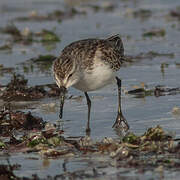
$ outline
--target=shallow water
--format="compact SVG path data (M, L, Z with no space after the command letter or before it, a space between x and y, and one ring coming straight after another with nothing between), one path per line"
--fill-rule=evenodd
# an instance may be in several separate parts
M30 45L16 44L13 45L12 52L0 51L0 63L5 67L13 67L15 72L24 74L27 79L30 86L35 85L52 83L53 81L50 68L43 70L35 63L30 65L27 60L42 54L51 54L58 56L62 48L73 41L85 38L96 37L103 38L113 34L119 33L123 39L126 55L131 55L133 56L151 51L162 53L173 53L175 57L163 56L159 56L152 58L146 58L121 68L118 74L122 81L123 90L122 97L122 106L123 112L130 126L130 130L136 133L141 134L149 127L160 125L166 130L171 132L176 133L176 137L180 137L180 115L174 116L172 112L173 107L180 106L179 100L180 94L159 97L151 96L147 96L143 98L137 98L132 95L125 94L124 91L131 90L134 85L140 85L141 82L145 83L149 88L153 88L158 85L165 85L171 87L180 87L180 69L177 63L180 63L180 43L180 21L168 17L168 12L180 5L179 1L161 0L141 1L143 0L131 1L110 1L116 6L113 10L109 12L104 11L102 7L98 12L94 12L87 4L99 5L103 7L107 5L108 1L101 1L97 3L96 1L74 1L74 4L70 1L26 0L14 0L13 3L9 0L0 0L0 17L1 15L0 27L3 27L12 22L21 30L27 27L33 32L37 32L43 29L53 30L60 38L62 42L54 43L50 49L48 46L35 42ZM113 84L99 91L89 93L92 100L91 126L92 130L91 137L95 140L108 136L113 137L118 137L111 127L116 117L117 109L117 86ZM31 174L36 173L41 177L52 175L60 174L64 172L63 165L64 160L47 160L42 158L35 154L12 154L9 158L11 162L21 164L22 168L16 172L18 175L31 176ZM64 109L64 128L66 136L84 136L87 118L87 108L85 99L82 93L72 88L68 92L75 97L81 95L84 98L67 100ZM74 6L81 10L87 11L87 15L76 15L72 18L66 19L61 22L53 21L47 21L37 22L33 21L19 22L13 19L17 17L26 16L32 11L36 11L40 14L45 14L58 9L65 9L70 6ZM58 98L44 99L28 109L45 120L51 122L55 122L58 118ZM89 163L93 163L92 159L78 158L68 160L67 167L67 171L72 172L81 169L87 170ZM137 178L141 179L147 178L159 177L158 173L154 175L152 171L145 174L137 174L133 171L130 173L122 170L122 175L128 179L133 179ZM160 28L165 29L166 33L163 37L144 38L141 34L153 28ZM145 19L141 17L134 17L132 12L140 9L146 9L151 10L152 15ZM0 84L7 84L11 78L11 74L7 73L1 73L0 69ZM179 172L165 172L165 179L173 178L178 179ZM0 47L12 37L0 33ZM117 178L114 174L121 171L121 170L114 170L114 173L109 167L102 170L112 177ZM42 108L53 102L55 105L54 109L47 112ZM2 162L6 163L6 159L1 157Z

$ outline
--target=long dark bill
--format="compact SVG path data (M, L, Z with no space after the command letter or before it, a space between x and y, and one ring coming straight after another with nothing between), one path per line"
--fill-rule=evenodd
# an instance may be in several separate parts
M65 95L67 91L67 89L63 86L61 87L60 88L60 107L59 118L62 119L63 115L63 109L64 105Z

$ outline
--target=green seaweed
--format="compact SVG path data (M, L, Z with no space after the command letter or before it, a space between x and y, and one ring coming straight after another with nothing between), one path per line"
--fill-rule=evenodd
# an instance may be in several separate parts
M5 45L0 46L0 51L11 51L12 49L13 48L9 45L5 44Z
M41 33L42 38L41 41L42 42L47 42L51 41L52 42L59 42L60 40L60 39L54 32L47 30L43 29Z
M145 141L146 140L157 141L168 140L168 138L169 136L165 134L164 130L158 125L158 126L154 128L150 128L144 133L145 134L141 136L141 140Z
M125 136L123 139L123 142L133 144L138 144L139 142L139 137L134 134L134 133L131 132L126 135Z
M5 144L4 142L0 140L0 149L4 149L6 145Z
M40 55L36 58L34 58L30 59L34 62L48 62L48 61L52 62L52 59L53 61L56 57L52 55L48 54L46 55Z
M47 142L50 146L51 145L55 147L59 145L63 142L63 138L58 136L53 136L55 137L52 137L48 139L47 138Z
M43 137L37 137L39 138L35 138L29 141L27 145L29 147L33 148L38 145L41 144L47 144L47 140Z
M166 35L166 31L164 29L160 29L158 30L153 30L143 33L143 37L150 37L148 38L157 37L164 37Z

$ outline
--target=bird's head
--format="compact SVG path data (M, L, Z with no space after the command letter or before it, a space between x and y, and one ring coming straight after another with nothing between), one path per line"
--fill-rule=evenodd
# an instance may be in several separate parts
M57 59L56 59L53 64L53 70L54 76L56 83L60 89L60 112L59 116L61 120L63 113L63 108L64 104L65 96L67 92L67 88L74 85L75 84L80 80L80 72L79 68L76 64L75 61L73 61L67 58L63 58L61 57Z
M123 43L119 35L118 34L113 36L112 36L106 39L112 46L113 48L121 54L121 56L124 56L124 48Z
M72 86L78 82L80 78L80 71L79 66L75 63L76 62L70 59L66 58L59 57L61 58L56 59L53 64L53 71L55 80L59 88L63 87L68 88L71 86Z

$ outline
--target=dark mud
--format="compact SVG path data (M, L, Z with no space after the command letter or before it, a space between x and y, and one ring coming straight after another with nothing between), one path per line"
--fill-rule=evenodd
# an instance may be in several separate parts
M14 74L9 84L3 86L1 89L0 98L4 100L5 101L26 101L37 100L46 97L54 97L59 96L60 92L59 89L56 84L39 85L32 87L28 87L28 80L23 77L25 76L18 74ZM47 89L49 90L46 90Z
M10 104L9 107L5 107L9 105L5 105L3 110L0 111L0 136L3 137L8 137L6 136L12 137L13 135L13 131L16 130L30 130L37 129L39 130L43 128L45 124L45 122L43 122L42 118L32 116L31 112L26 113L19 111L14 112L10 110Z
M180 7L178 7L175 9L170 11L170 16L177 19L178 20L180 20Z
M3 76L5 74L13 74L14 72L14 68L12 67L5 67L2 65L0 65L0 75ZM0 86L2 86L1 83Z
M6 180L7 178L7 180L12 179L18 180L22 178L17 177L14 173L13 171L16 169L19 169L20 167L20 165L12 165L8 164L10 165L0 165L0 179L2 179Z
M143 37L150 37L148 38L157 37L164 37L166 35L166 31L163 29L153 29L149 31L148 31L144 33L143 32Z
M141 85L144 87L140 87L132 90L127 91L127 94L136 95L134 96L140 98L147 96L152 96L154 95L155 97L164 96L171 95L175 95L180 94L180 87L169 87L161 85L158 85L153 88L154 89L148 89L148 87L144 85Z

